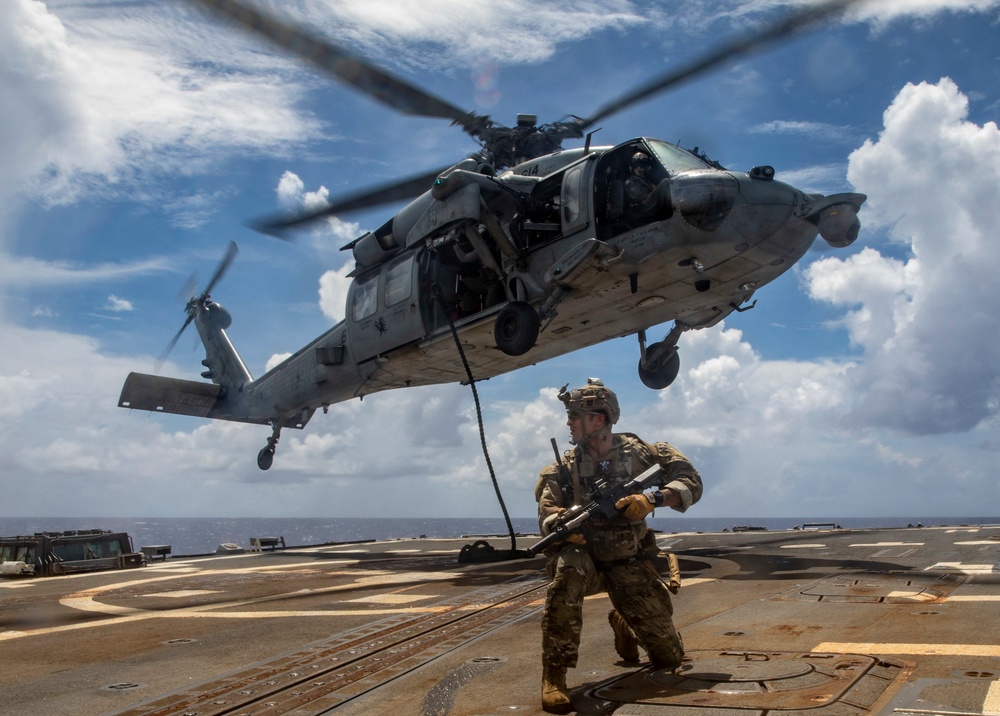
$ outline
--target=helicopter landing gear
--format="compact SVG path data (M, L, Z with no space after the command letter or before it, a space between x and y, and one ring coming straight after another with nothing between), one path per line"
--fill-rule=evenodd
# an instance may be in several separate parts
M638 366L638 372L641 382L650 389L659 390L664 389L674 382L679 372L680 362L677 346L677 342L682 332L688 328L684 325L678 322L664 339L647 347L645 331L639 331L638 336L640 348L640 360Z
M516 356L522 355L533 347L538 337L540 329L540 319L535 308L525 301L512 301L500 311L496 319L494 329L494 335L497 346L507 355Z
M257 458L257 463L260 470L266 471L272 466L277 443L280 437L281 423L272 421L273 431L272 435L267 440L267 445L259 451Z

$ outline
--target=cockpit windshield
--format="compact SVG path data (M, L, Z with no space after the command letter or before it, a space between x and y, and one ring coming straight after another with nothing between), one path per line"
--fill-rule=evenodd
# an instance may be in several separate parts
M659 161L667 170L671 174L687 170L712 168L710 165L690 152L674 145L657 140L647 140L648 144Z

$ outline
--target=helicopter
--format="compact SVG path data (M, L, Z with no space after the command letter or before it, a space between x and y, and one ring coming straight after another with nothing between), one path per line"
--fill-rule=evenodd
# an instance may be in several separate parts
M855 0L832 0L804 9L751 36L738 39L605 105L587 119L574 116L539 126L536 115L519 114L514 128L460 109L325 40L236 0L193 0L268 39L395 110L408 114L444 118L480 142L481 150L451 166L347 197L316 211L258 219L253 228L278 236L323 218L390 202L411 201L383 224L346 245L355 262L343 320L255 380L226 334L233 317L210 294L239 252L232 242L204 290L187 301L185 321L160 358L159 365L192 322L205 348L203 382L133 372L125 379L119 407L265 425L273 431L256 458L260 470L271 468L282 429L304 429L318 408L326 412L331 404L391 389L486 379L615 338L635 335L638 343L638 375L643 384L658 391L672 384L680 370L679 341L683 332L714 326L731 314L753 309L757 290L786 273L819 238L839 249L854 243L861 228L857 215L867 196L857 193L809 194L777 180L772 166L731 171L699 151L650 137L631 138L613 145L593 146L594 127L605 118L739 55L754 51L843 10ZM671 320L674 324L663 339L647 344L647 331ZM582 147L562 148L568 139L585 139Z

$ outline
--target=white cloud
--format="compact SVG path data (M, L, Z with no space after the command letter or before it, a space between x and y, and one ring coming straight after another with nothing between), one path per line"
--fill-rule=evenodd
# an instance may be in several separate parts
M354 268L354 262L349 258L340 268L326 271L320 278L318 291L320 310L335 323L343 320L347 296L352 279L348 275ZM298 175L291 171L285 171L280 178L276 190L280 203L291 210L315 211L329 206L328 191L323 185L317 191L306 191L305 184ZM347 243L359 236L362 232L358 224L332 216L317 224L310 234L313 247L322 254L331 255L330 242L339 245Z
M112 294L108 298L104 308L107 310L114 312L128 312L134 310L134 306L130 301L121 298Z
M347 262L340 269L326 271L321 277L319 283L319 303L322 313L336 323L344 319L346 302L352 279L347 276L353 269L353 262Z
M1000 246L995 240L995 228L1000 222L1000 132L993 122L980 126L967 121L968 102L951 80L943 79L936 84L906 85L885 113L885 126L877 141L868 141L850 157L849 180L870 196L865 220L888 227L892 238L913 251L905 262L880 258L871 250L848 260L826 259L806 273L815 295L838 303L858 306L846 319L854 340L865 347L866 361L857 378L857 389L867 386L866 397L852 418L866 424L885 425L921 434L969 430L996 412L1000 389L1000 346L995 339L999 328L993 308L1000 300L1000 286L994 278L1000 268Z
M246 66L262 69L261 60L241 50L237 34L221 37L197 15L180 12L175 7L147 5L140 8L66 6L56 15L42 3L31 0L10 0L0 6L0 89L4 97L0 121L6 129L0 141L4 172L23 195L39 196L52 205L73 202L81 193L115 185L134 195L138 187L123 184L125 179L171 171L192 171L223 148L251 146L266 152L316 135L316 120L292 110L301 88L281 75L278 60L270 63L271 76L247 74ZM240 61L243 71L231 70Z
M265 368L265 372L269 371L281 363L293 354L287 351L286 353L274 354L266 361Z
M551 56L559 42L576 41L608 26L623 28L648 21L650 11L624 0L572 2L563 0L541 4L525 0L505 0L488 3L470 3L459 0L437 0L415 3L404 0L348 0L334 4L313 3L304 8L302 16L309 25L329 28L332 33L384 61L434 67L472 66L486 58L505 63L541 61ZM416 55L385 53L385 48L404 44L422 44L429 50Z
M849 127L839 126L821 122L786 120L774 120L751 127L749 131L754 133L771 134L799 135L814 139L821 139L836 142L844 142L853 140L857 132Z
M123 277L147 275L173 270L169 262L162 258L157 258L121 263L106 263L89 265L76 262L58 261L44 261L28 257L11 256L0 254L0 281L11 287L50 286L76 285L102 282Z

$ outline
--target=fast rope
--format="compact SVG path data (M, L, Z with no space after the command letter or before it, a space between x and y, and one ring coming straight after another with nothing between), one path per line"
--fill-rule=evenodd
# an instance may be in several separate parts
M468 378L469 385L473 394L482 448L485 459L497 498L501 507L509 534L512 553L516 552L516 535L501 493L489 453L486 439L481 407L475 380L447 305L444 301L439 285L434 284L433 293L441 308L446 318Z

